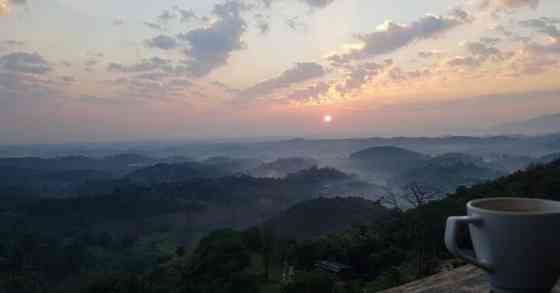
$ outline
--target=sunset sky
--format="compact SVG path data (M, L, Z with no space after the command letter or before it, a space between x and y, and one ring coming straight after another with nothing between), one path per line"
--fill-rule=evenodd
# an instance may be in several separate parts
M157 0L0 0L0 144L143 140L148 139L197 139L261 137L344 137L463 134L476 133L499 124L560 111L560 0L432 0L420 1L402 0L382 1L360 0Z

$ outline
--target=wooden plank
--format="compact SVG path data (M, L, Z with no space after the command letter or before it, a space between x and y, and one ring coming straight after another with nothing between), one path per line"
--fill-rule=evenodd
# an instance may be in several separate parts
M489 283L486 274L474 266L467 265L448 272L441 273L395 288L383 291L381 293L445 293L449 292L466 293L489 293ZM560 284L558 284L556 288L550 293L560 293Z

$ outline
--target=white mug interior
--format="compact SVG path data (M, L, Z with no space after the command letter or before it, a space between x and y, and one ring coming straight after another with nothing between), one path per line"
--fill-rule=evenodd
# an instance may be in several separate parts
M560 202L548 200L531 198L513 198L509 197L507 198L490 198L475 200L468 203L468 207L474 210L477 210L481 212L492 213L519 214L520 215L541 214L560 213Z

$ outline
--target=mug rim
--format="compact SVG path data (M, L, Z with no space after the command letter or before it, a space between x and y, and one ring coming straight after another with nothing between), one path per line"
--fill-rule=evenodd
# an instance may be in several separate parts
M560 214L560 201L556 201L552 200L537 198L519 197L491 197L489 198L483 198L479 199L471 200L467 203L467 209L475 211L480 213L484 213L498 215L528 216L545 215L553 215ZM527 201L538 202L555 205L557 209L545 211L523 212L509 211L495 210L483 208L475 206L477 204L490 201L495 201L497 200Z

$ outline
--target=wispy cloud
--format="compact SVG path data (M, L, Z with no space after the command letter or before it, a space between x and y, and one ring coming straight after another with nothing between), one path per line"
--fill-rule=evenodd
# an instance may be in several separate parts
M163 50L169 50L178 48L179 44L175 38L167 35L159 35L155 37L145 41L146 46L150 48L157 48Z
M358 35L358 39L364 44L360 49L354 49L347 53L338 55L336 58L340 61L358 60L376 56L393 52L410 44L416 41L433 38L442 34L458 26L466 23L470 21L470 17L464 10L456 9L444 16L430 15L426 15L417 20L407 24L399 24L389 20L377 28L374 32L365 34Z
M305 3L309 6L313 8L317 8L321 9L326 7L333 3L336 0L300 0L300 1Z
M279 89L290 87L292 85L316 78L323 77L326 73L325 69L320 64L308 62L309 63L296 63L295 66L285 71L278 76L264 81L257 84L241 92L239 95L244 98L254 98L266 96Z
M180 35L179 38L190 43L190 48L184 51L189 59L186 63L191 74L200 77L207 75L216 69L226 64L232 52L243 49L245 46L242 37L247 28L246 22L241 15L242 11L247 9L247 6L239 2L230 1L223 4L219 4L214 7L213 13L216 18L214 22L205 27L195 29Z
M0 57L0 69L7 71L18 72L23 73L44 74L52 70L52 68L46 60L40 55L36 53L18 52L14 52Z
M489 10L500 11L507 10L511 11L515 9L528 7L535 8L540 4L540 0L482 0L478 6L483 10Z

